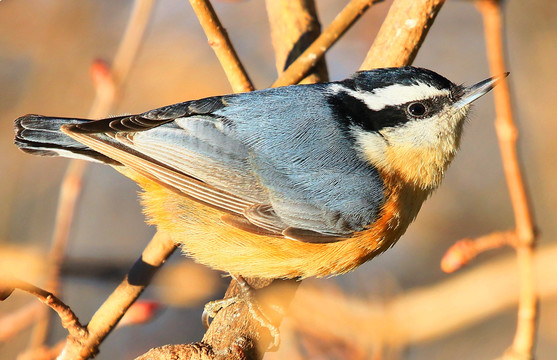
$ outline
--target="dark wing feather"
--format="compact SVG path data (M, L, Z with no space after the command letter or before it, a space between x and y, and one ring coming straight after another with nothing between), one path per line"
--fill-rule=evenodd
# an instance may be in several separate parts
M73 132L74 125L62 127L62 131L76 140L132 169L145 176L161 184L185 195L193 199L223 211L238 214L243 214L244 209L253 205L253 203L215 188L199 180L168 167L161 163L153 159L146 157L121 143L117 143L111 138L101 134L85 134L77 132Z

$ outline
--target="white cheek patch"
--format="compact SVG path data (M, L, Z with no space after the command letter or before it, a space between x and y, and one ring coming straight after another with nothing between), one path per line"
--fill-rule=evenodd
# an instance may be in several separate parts
M430 146L439 142L439 134L443 132L442 126L437 119L433 118L423 119L416 121L410 121L395 129L386 129L385 132L387 137L392 145L413 146Z
M376 132L363 131L358 128L352 128L352 134L356 140L356 146L364 160L369 161L376 166L384 162L385 158L385 153L388 145L386 141L382 136L382 135Z
M445 89L441 90L421 82L415 85L405 85L395 84L382 88L376 89L371 92L356 91L345 87L339 84L335 84L331 85L330 90L333 94L344 92L353 97L365 103L368 108L375 111L379 111L389 106L397 106L412 101L416 101L438 96L446 96L450 95L450 91Z

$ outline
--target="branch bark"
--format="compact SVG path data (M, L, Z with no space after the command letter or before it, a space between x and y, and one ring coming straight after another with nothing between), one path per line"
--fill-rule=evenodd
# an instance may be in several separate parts
M98 351L98 347L103 340L114 328L126 311L140 295L149 283L152 277L169 256L175 251L176 245L168 234L161 232L157 232L134 265L124 280L114 291L93 316L87 327L88 336L82 337L68 336L67 343L63 353L59 356L59 360L83 360L95 355Z
M212 6L208 0L190 0L190 3L207 37L209 43L219 60L223 69L225 72L234 92L245 92L255 90L229 38L225 29L222 25Z
M425 0L421 1L409 0L394 0L385 20L382 25L375 40L368 53L360 69L361 70L366 70L383 67L396 67L410 65L413 61L419 49L443 4L445 0Z
M285 86L298 83L318 62L324 55L327 50L356 22L366 9L367 10L376 1L372 0L352 0L335 18L333 21L317 39L285 70L273 84L272 87Z
M515 247L518 261L520 293L518 311L517 328L511 348L505 354L505 359L533 359L534 355L538 313L538 297L535 285L534 264L534 254L536 239L534 220L529 199L523 177L523 172L518 158L516 144L518 136L518 131L514 123L507 79L502 79L501 83L494 89L496 117L495 123L505 175L514 212L516 226L515 230L517 239ZM488 60L492 77L507 72L504 58L503 25L500 0L480 0L475 3L483 18Z
M309 48L321 34L321 27L317 15L315 3L311 0L266 0L266 6L271 29L271 36L275 54L277 72L281 77L293 62L298 62L303 52ZM322 56L315 64L313 68L313 72L309 73L300 83L312 83L328 81L328 74L326 64ZM295 84L296 82L290 80L290 84Z

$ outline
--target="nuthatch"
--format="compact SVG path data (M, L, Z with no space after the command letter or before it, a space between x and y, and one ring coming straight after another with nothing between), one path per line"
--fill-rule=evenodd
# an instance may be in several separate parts
M501 77L490 78L470 87L460 86L429 70L411 67L362 71L343 81L308 85L298 85L189 101L133 115L96 120L48 117L29 115L16 119L16 145L26 152L85 159L109 164L135 181L143 188L142 201L149 222L170 233L186 252L199 262L230 273L249 277L288 278L322 277L347 272L389 248L399 239L416 216L423 202L439 185L459 146L464 122L471 102L488 92Z

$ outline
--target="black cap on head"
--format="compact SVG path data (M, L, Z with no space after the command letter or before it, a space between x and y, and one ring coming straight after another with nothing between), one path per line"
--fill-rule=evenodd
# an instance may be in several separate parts
M405 67L379 68L367 71L360 71L354 74L350 80L351 84L355 90L369 90L386 87L392 85L397 84L410 86L422 83L436 88L441 90L446 89L451 90L457 86L446 78L428 69L407 66Z

